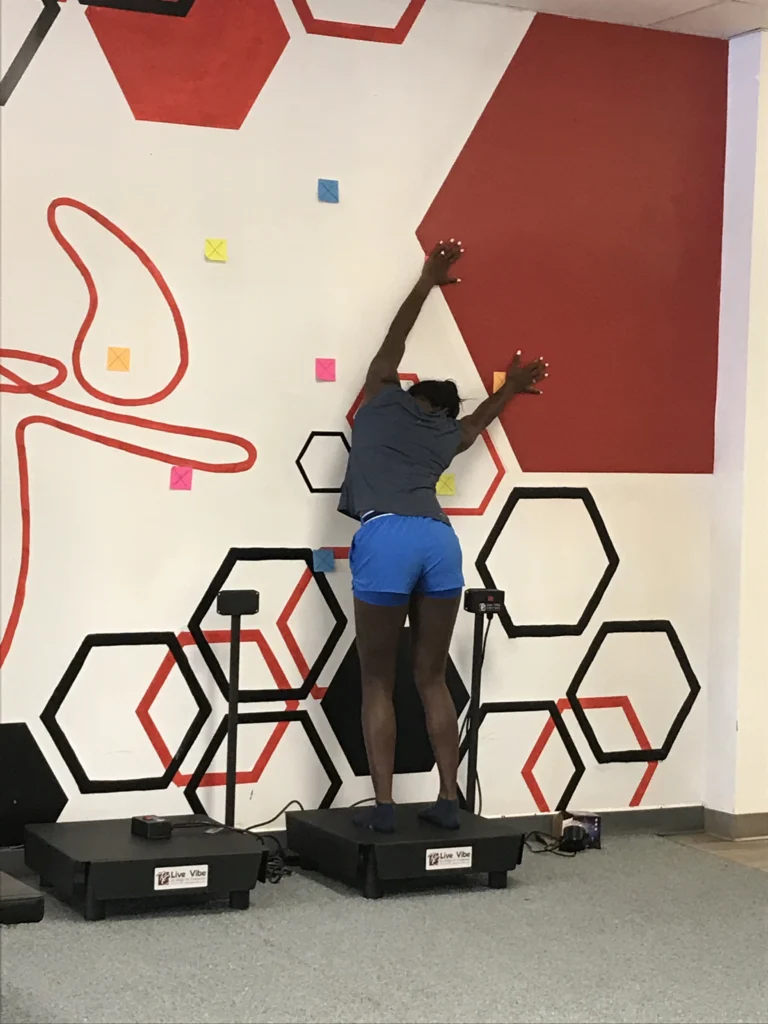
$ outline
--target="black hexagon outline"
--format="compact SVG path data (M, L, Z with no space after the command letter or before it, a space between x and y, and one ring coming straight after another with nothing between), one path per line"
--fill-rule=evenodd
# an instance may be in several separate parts
M301 686L288 689L263 688L239 691L239 701L243 703L295 700L304 700L310 695L347 626L347 619L324 573L314 570L312 550L307 548L231 548L217 571L189 621L188 628L205 662L225 700L229 698L229 683L225 673L202 629L202 621L213 605L215 599L238 561L303 561L309 569L334 620L334 624L328 637Z
M512 620L508 610L504 607L499 616L508 638L571 636L581 635L587 627L619 566L620 560L595 501L588 487L515 487L510 494L479 553L475 564L484 586L495 589L496 584L486 563L515 507L522 500L544 500L559 499L582 500L606 556L607 563L602 575L577 622L573 624L516 625Z
M342 785L342 779L325 747L307 710L278 709L273 711L238 713L237 720L238 724L272 723L297 721L301 723L310 742L329 780L329 786L320 802L320 809L330 808ZM228 719L225 715L219 725L185 789L185 797L196 814L207 814L198 795L197 790L215 755L227 735Z
M0 106L4 106L10 98L60 13L60 5L59 0L42 0L42 9L4 74L0 80Z
M42 0L42 9L0 81L0 106L4 106L13 93L61 11L59 0ZM168 16L186 17L196 0L79 0L81 5Z
M90 634L86 636L47 702L40 717L77 784L80 792L84 794L166 789L172 782L212 711L211 704L198 680L176 635L171 632L134 632L120 633ZM56 717L92 649L99 647L143 646L146 645L162 645L167 646L177 665L198 708L197 712L163 774L158 776L117 780L94 780L89 777Z
M296 460L297 467L310 493L317 494L326 494L331 493L336 494L341 492L341 487L335 488L314 488L306 471L303 466L302 461L315 437L337 437L341 439L349 454L351 448L345 434L340 431L312 431L303 446Z
M566 695L577 720L596 760L599 764L660 761L666 759L701 690L701 686L675 630L669 620L632 620L628 621L606 621L601 624L592 641L568 688ZM613 633L643 633L662 632L667 636L689 689L688 694L677 713L660 748L604 751L578 697L578 692L606 637Z
M81 5L131 12L181 17L186 17L189 12L194 5L195 0L79 0Z
M489 713L517 713L546 711L552 719L573 766L574 770L555 807L554 811L562 811L566 810L586 770L585 765L571 736L562 714L555 701L549 700L532 700L528 701L486 702L480 706L478 730L482 727L483 722ZM469 749L469 736L465 735L460 748L460 764ZM464 794L460 790L459 794L462 806L467 803Z

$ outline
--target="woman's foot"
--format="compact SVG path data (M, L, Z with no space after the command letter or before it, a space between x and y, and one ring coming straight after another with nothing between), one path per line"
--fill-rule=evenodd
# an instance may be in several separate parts
M450 830L457 830L460 826L458 815L458 799L450 800L440 796L436 803L431 805L419 812L419 818L433 825Z
M353 823L359 827L367 828L384 833L391 833L395 831L395 809L393 803L382 803L376 802L374 806L362 808L353 817Z

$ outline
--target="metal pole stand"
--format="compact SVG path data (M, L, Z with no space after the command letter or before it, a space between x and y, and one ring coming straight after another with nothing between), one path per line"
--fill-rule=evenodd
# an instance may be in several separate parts
M237 736L239 697L239 679L241 632L241 620L244 615L252 615L259 612L259 593L254 590L231 590L219 592L217 599L217 614L231 617L230 660L228 687L227 738L226 755L225 824L229 827L235 827L236 774L237 752Z
M485 650L483 622L487 618L489 629L491 619L503 609L504 591L487 589L468 589L464 596L464 610L474 615L473 649L470 700L468 716L467 782L466 786L465 809L471 813L475 812L477 784L477 769L481 700L481 676Z

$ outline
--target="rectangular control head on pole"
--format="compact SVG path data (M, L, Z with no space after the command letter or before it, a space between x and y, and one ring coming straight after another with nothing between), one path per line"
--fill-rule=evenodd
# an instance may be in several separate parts
M505 592L501 590L474 588L465 590L464 599L464 610L474 614L484 614L489 616L500 613L504 606Z
M226 590L218 593L216 609L218 614L224 616L241 616L257 614L259 610L259 593L254 590Z

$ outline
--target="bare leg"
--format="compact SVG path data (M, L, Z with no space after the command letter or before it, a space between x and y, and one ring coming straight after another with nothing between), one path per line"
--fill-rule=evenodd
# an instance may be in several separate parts
M424 707L428 732L439 772L441 799L454 803L457 799L457 779L459 755L458 728L456 710L446 683L446 671L449 649L459 605L460 598L441 598L415 593L411 599L409 614L412 631L413 668L416 685Z
M409 604L394 607L369 604L355 598L356 639L361 668L362 690L362 721L365 744L376 800L380 803L391 803L396 733L396 728L393 698L398 648L402 629Z

